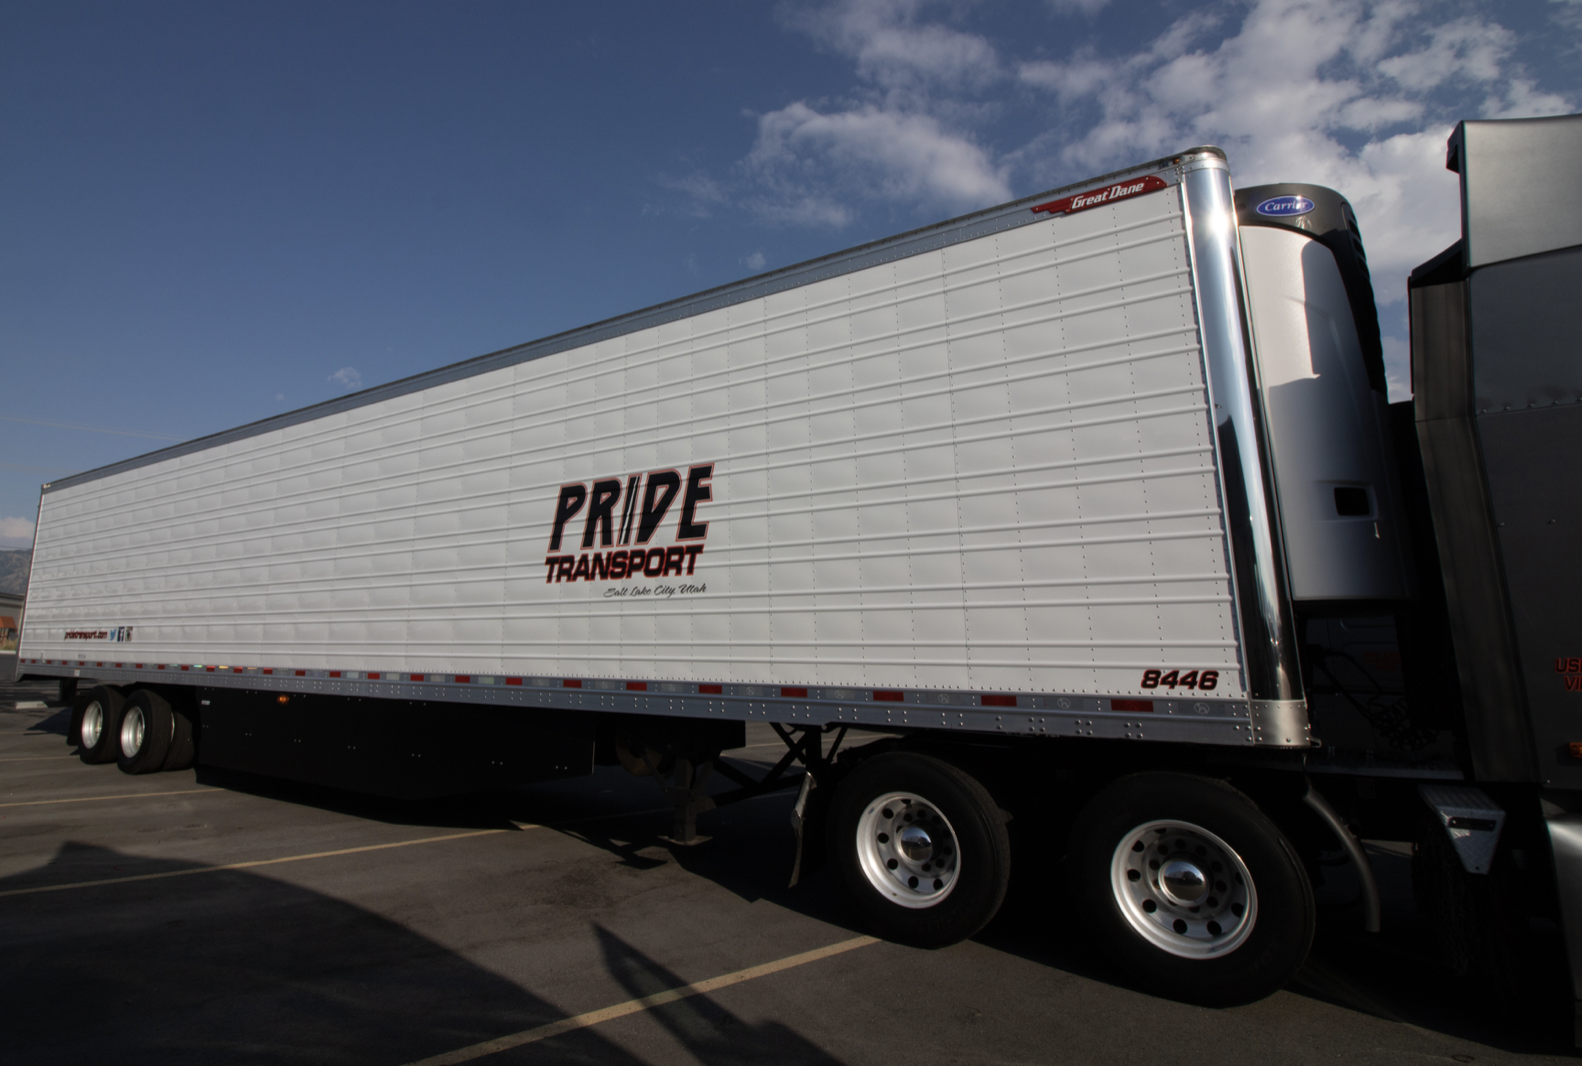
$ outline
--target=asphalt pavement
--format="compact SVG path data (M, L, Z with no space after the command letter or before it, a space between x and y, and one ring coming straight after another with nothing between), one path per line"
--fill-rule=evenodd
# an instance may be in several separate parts
M53 703L54 685L0 685L0 1059L8 1063L464 1063L1021 1063L1574 1063L1565 999L1537 997L1518 1017L1501 1013L1486 990L1438 970L1424 920L1412 910L1403 846L1373 845L1386 898L1385 932L1369 937L1333 887L1311 960L1288 989L1248 1007L1211 1011L1131 991L1081 945L1082 916L1063 904L1056 872L1023 868L1003 913L976 939L939 951L916 950L870 939L825 874L788 889L794 845L785 793L702 814L702 842L685 847L665 842L671 819L652 783L609 768L588 777L465 799L401 803L210 770L133 777L78 761L64 742L67 714ZM736 759L765 764L780 755L772 734L754 729Z

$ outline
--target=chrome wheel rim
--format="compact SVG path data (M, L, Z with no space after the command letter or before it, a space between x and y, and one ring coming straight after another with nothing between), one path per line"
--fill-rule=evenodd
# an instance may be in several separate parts
M145 735L145 721L141 708L133 707L126 711L123 719L120 736L122 754L129 758L135 757L142 747Z
M100 703L95 700L85 707L79 733L79 740L82 747L86 749L90 749L96 746L102 733L104 723L103 718L103 709Z
M874 799L859 818L855 841L862 870L871 885L883 896L901 906L918 910L936 905L949 896L960 877L960 844L949 822L933 803L915 793L889 792Z
M1220 957L1237 949L1249 938L1257 918L1257 893L1250 871L1235 850L1217 835L1195 824L1177 821L1153 821L1138 826L1125 835L1114 852L1111 868L1111 885L1116 904L1132 928L1147 941L1170 954L1186 958Z

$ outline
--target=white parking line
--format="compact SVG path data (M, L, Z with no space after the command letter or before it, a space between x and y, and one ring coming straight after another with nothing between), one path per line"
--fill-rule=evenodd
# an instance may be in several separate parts
M145 874L15 889L0 892L0 898L23 895L44 893L237 870L330 857L412 846L516 831L504 829L488 829L453 834L274 858ZM518 825L518 829L524 830L542 827L531 825Z
M0 898L94 887L234 870L331 857L497 834L546 828L555 829L591 822L640 817L660 813L669 813L673 808L663 807L634 811L624 811L579 818L548 825L512 821L512 829L489 829L319 852L162 872L22 888L0 891ZM196 791L226 792L222 789L204 789Z
M417 845L503 833L544 828L556 830L587 823L641 817L673 811L671 806L632 811L620 811L571 819L551 824L540 824L512 821L513 829L490 829L268 859L145 874L22 888L0 891L0 898L61 891L242 869ZM227 789L210 788L159 793L148 793L4 804L0 806L25 806L47 803L85 802L96 799L139 798L146 796L181 795L196 792L227 792ZM771 793L754 797L754 800L780 796L784 793Z
M205 793L224 792L228 790L216 788L200 788L181 790L146 793L119 794L18 802L0 803L1 808L101 801L106 800L127 799Z
M880 942L872 936L860 936L845 941L778 960L589 1012L417 1061L406 1066L451 1066L637 1013L694 996L704 994Z

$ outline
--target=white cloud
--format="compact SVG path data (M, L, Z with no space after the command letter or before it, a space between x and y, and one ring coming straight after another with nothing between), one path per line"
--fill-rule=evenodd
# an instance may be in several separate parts
M353 367L344 367L331 374L326 380L352 391L362 388L362 377L359 371Z
M754 251L743 258L742 263L751 273L758 273L764 270L767 261L762 251Z
M29 519L18 517L0 517L0 537L8 538L31 539L34 532L34 522Z
M1031 50L1051 42L1047 34L991 41L966 29L971 3L946 0L840 0L785 16L787 24L852 62L857 83L844 99L801 100L758 117L757 141L738 169L736 201L772 223L840 227L876 204L932 214L974 208L1134 163L1202 143L1226 148L1239 186L1296 180L1331 186L1346 195L1357 211L1369 255L1395 391L1405 387L1405 274L1459 236L1457 178L1444 169L1444 144L1458 118L1556 114L1576 110L1576 99L1544 89L1520 62L1525 40L1499 22L1502 9L1490 0L1452 5L1436 0L1232 0L1201 5L1128 51L1104 53L1109 36L1061 31L1068 53L1055 59ZM1019 146L995 145L988 132L1010 108L1038 107L1031 138ZM1550 0L1550 14L1558 27L1582 29L1582 0ZM1108 0L1044 0L1054 16L1094 16ZM718 185L697 190L699 203L724 199Z
M1387 335L1381 336L1385 364L1388 396L1392 402L1412 397L1409 344L1408 339Z
M1556 114L1576 109L1576 100L1542 88L1518 60L1525 41L1498 20L1502 9L1489 0L1451 5L1440 0L1228 0L1198 6L1139 45L1118 53L1101 51L1112 36L1069 33L1070 17L1097 15L1109 0L1044 0L1070 50L1058 59L1032 50L1052 43L1049 35L1001 36L996 43L967 29L971 0L837 0L822 7L793 9L784 21L851 62L858 82L844 99L801 100L759 117L756 142L737 173L749 191L739 200L767 221L842 227L875 202L919 211L970 209L1091 175L1202 143L1226 148L1238 185L1300 180L1338 188L1356 208L1369 254L1396 386L1403 385L1405 273L1459 236L1456 178L1443 167L1445 141L1458 118ZM998 117L1047 100L1031 138L1019 146L996 145L988 139ZM1551 17L1561 27L1582 28L1582 0L1550 0Z
M1404 300L1404 273L1454 240L1460 231L1455 177L1443 169L1443 149L1456 117L1553 113L1572 106L1560 96L1538 92L1510 61L1516 36L1496 22L1469 16L1434 25L1418 5L1402 0L1256 0L1230 35L1210 34L1202 13L1187 17L1133 54L1102 58L1081 50L1062 62L1025 63L1018 71L1021 82L1052 92L1063 108L1086 104L1091 122L1086 128L1046 136L1023 152L1031 160L1043 153L1046 169L1098 172L1198 143L1217 143L1226 149L1238 184L1304 180L1340 189L1358 212L1381 305ZM1466 115L1457 109L1469 93L1476 102ZM1447 104L1440 90L1457 97Z
M1063 100L1080 98L1094 92L1112 80L1115 66L1112 62L1093 59L1090 53L1088 58L1076 58L1067 62L1037 61L1023 64L1018 71L1018 77L1024 83L1055 92Z
M852 59L862 83L848 99L833 101L800 100L758 117L758 138L740 170L754 190L745 203L762 218L779 223L840 227L854 220L859 204L877 199L910 209L962 211L1010 198L1006 171L972 135L973 123L985 110L976 98L1008 76L996 49L986 38L946 24L960 5L924 0L842 0L827 7L790 9L784 20L829 49Z
M658 185L683 194L685 198L682 213L698 218L709 218L716 207L722 206L730 201L730 192L723 184L703 173L697 172L680 178L662 175L655 179Z
M1575 111L1575 105L1570 99L1556 94L1539 91L1531 80L1524 78L1511 78L1501 99L1492 97L1486 103L1482 117L1495 118L1536 117L1567 114Z
M1552 8L1552 18L1566 29L1573 32L1582 31L1582 0L1551 0Z
M936 23L919 22L925 11L950 7L917 0L843 0L823 9L790 11L787 21L829 47L856 60L859 75L889 89L909 89L925 83L958 87L986 85L1002 76L997 51L985 38Z
M1426 47L1386 59L1376 64L1379 71L1409 89L1422 90L1434 88L1453 78L1460 76L1486 82L1499 78L1502 62L1508 55L1514 43L1514 34L1503 27L1472 18L1463 18L1432 28Z
M773 190L790 193L783 220L844 224L850 214L835 201L824 200L805 190L816 187L903 200L908 204L937 203L953 209L979 206L1011 198L1004 171L993 164L986 151L962 134L946 128L933 116L895 111L871 105L843 111L819 112L801 101L760 117L758 140L744 163Z
M1360 98L1350 101L1341 107L1338 114L1338 125L1348 129L1372 132L1384 127L1403 124L1419 117L1425 109L1421 102L1399 99Z

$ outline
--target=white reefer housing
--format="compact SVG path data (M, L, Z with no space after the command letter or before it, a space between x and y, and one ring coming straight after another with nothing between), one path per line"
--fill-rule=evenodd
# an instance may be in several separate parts
M1256 332L1258 365L1294 601L1404 601L1409 596L1408 569L1381 354L1376 352L1372 375L1357 318L1375 315L1370 300L1356 308L1358 284L1348 285L1333 248L1297 226L1243 225L1241 235L1248 282L1248 303ZM1279 197L1302 200L1310 215L1323 209L1307 197Z

